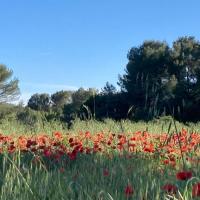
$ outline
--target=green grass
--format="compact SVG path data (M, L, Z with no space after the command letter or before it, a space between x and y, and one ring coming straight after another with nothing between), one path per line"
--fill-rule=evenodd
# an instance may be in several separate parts
M42 122L38 123L33 126L26 126L26 124L23 124L16 120L12 120L6 119L0 121L0 132L5 134L9 134L16 133L21 135L26 134L44 133L51 134L55 131L60 131L64 133L70 133L74 132L76 133L82 131L88 131L96 133L98 132L105 131L105 132L110 131L116 133L121 133L134 132L139 130L144 131L146 130L151 133L157 133L168 132L169 125L173 120L169 117L164 117L159 120L155 120L148 122L138 121L140 122L134 122L127 120L115 121L111 119L106 119L103 121L92 120L86 121L82 121L78 119L74 122L73 126L69 129L67 128L67 124L59 121L46 122L42 123ZM200 123L187 123L187 125L182 123L176 122L178 130L184 128L190 132L193 131L200 132ZM170 131L176 131L174 126L172 125Z
M170 168L164 168L164 175L159 172L158 161L146 158L146 159L136 155L134 158L128 159L125 157L116 156L114 159L110 160L100 156L96 156L92 155L88 156L81 156L76 160L69 163L62 163L65 172L60 172L60 168L55 167L45 170L39 163L36 167L22 156L16 155L8 160L7 156L1 157L3 168L1 175L1 182L0 199L4 200L8 199L25 200L29 199L46 200L64 200L68 199L79 200L87 200L121 199L119 200L127 199L124 192L126 185L131 184L134 189L134 195L128 199L143 200L161 200L167 199L167 195L161 189L164 184L170 182L179 185L180 193L184 196L184 200L192 199L191 194L191 188L190 183L186 189L187 182L179 183L175 179L175 175L176 171ZM103 173L104 168L109 171L109 175L104 177ZM193 170L196 176L199 176L199 168Z
M175 175L178 169L161 165L159 157L152 159L150 156L145 158L137 153L131 158L117 154L111 159L103 155L79 155L77 159L73 161L68 160L68 158L64 159L58 163L52 163L45 160L36 164L33 161L33 156L29 154L24 154L19 152L12 155L0 154L0 164L1 168L0 175L0 199L3 200L90 200L124 200L128 199L141 200L167 200L171 199L178 200L192 200L191 194L192 184L199 181L200 173L200 169L199 165L192 168L194 178L188 182L183 182L177 181ZM22 135L40 133L46 133L51 134L56 130L66 133L76 133L89 130L92 134L103 131L105 132L109 131L115 133L126 133L140 130L142 131L147 130L151 133L155 133L168 132L170 120L168 119L155 120L149 123L143 122L138 122L124 121L118 122L108 119L103 122L94 121L83 121L77 120L69 131L64 124L56 122L40 124L35 127L28 127L16 121L9 122L5 120L0 123L0 132L7 134L16 133ZM180 194L178 193L175 198L170 197L162 190L162 186L167 183L172 183L178 186ZM187 126L177 122L177 126L179 130L184 127L190 131L194 130L200 133L200 124L190 124ZM134 193L129 199L125 195L125 187L129 184L133 185ZM109 171L109 176L102 175L105 169ZM176 131L173 125L170 132ZM160 172L162 167L163 173ZM63 173L60 169L64 169Z

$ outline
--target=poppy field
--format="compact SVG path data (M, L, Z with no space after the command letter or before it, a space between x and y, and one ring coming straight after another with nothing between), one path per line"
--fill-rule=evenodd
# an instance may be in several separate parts
M176 131L150 132L152 131L142 130L121 132L115 132L110 130L94 131L54 131L50 134L45 133L31 134L22 134L16 133L8 134L0 133L0 162L1 166L0 181L0 199L35 199L39 200L64 199L115 200L131 199L140 200L181 200L200 199L200 151L199 147L200 143L200 134L195 131L190 131L185 128Z

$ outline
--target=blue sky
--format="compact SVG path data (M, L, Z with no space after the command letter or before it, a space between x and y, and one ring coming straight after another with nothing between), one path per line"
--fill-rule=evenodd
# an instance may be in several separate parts
M123 74L127 61L126 55L129 49L140 44L145 40L151 39L164 40L170 44L180 36L186 36L191 35L200 40L200 28L199 24L200 18L200 0L84 0L0 0L0 25L1 29L0 40L0 62L6 65L13 70L15 76L20 80L21 98L25 100L32 94L45 92L50 93L64 89L75 89L81 87L89 87L102 88L105 84L108 81L116 85L118 78L118 74Z

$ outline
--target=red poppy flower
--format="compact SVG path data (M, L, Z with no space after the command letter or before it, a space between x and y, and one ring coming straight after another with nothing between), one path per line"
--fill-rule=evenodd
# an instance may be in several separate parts
M109 176L109 171L106 169L103 170L103 175L105 176Z
M176 193L178 189L175 185L171 184L165 184L162 188L165 192L173 194L177 194Z
M162 162L166 165L168 165L169 164L169 160L167 159Z
M74 152L70 153L68 153L68 155L70 159L71 160L75 160L76 158L76 153Z
M58 131L57 132L53 132L55 133L53 134L55 138L56 139L58 139L59 140L63 138L62 133Z
M125 193L126 197L128 197L132 196L134 191L131 185L127 185L125 189Z
M15 150L16 149L14 145L10 145L8 148L8 152L11 153L13 153Z
M50 157L52 154L50 150L48 149L44 149L44 156L46 157Z
M179 172L176 174L176 178L179 180L187 180L191 178L192 176L192 172L188 171L181 171L183 172Z
M200 197L200 183L195 183L197 184L193 185L192 192L192 196L195 197Z

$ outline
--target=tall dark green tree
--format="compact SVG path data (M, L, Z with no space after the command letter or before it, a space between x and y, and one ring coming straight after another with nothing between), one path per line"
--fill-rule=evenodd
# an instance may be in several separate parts
M51 103L49 94L44 93L42 94L36 94L32 95L28 102L28 107L29 107L34 110L43 111L49 111Z
M68 122L77 117L83 118L87 117L85 115L86 107L84 107L84 105L90 97L93 97L93 101L94 100L96 92L98 91L94 90L96 89L90 88L86 90L83 88L79 88L78 90L72 93L72 101L71 103L64 106L64 112L65 120L68 121Z
M64 114L63 116L64 106L71 103L72 101L72 96L71 98L72 92L73 91L66 91L62 90L62 91L55 92L55 93L51 95L51 107L50 111L51 111L47 117L49 121L51 119L55 120L59 120L57 119L63 120L64 116Z
M125 74L120 77L119 81L122 91L128 93L130 104L134 105L138 113L142 113L141 118L145 116L157 116L161 114L165 111L166 114L172 114L181 119L198 119L194 113L198 111L200 106L199 98L200 84L200 42L193 37L181 37L174 42L171 49L165 42L151 41L144 42L141 46L132 48L128 54L128 59L129 61L126 67Z
M72 94L72 104L73 104L75 109L78 110L79 110L82 105L92 96L94 95L96 91L92 88L90 88L87 90L84 89L84 88L80 88Z
M200 105L198 99L200 88L200 83L199 85L200 79L199 73L200 71L200 42L193 37L181 37L173 43L172 52L172 56L176 77L178 81L178 83L176 89L176 102L179 106L181 111L181 117L185 120L197 120L200 112L200 108L199 110Z
M175 69L175 73L177 78L179 82L184 82L189 88L190 83L192 83L196 82L196 73L198 69L199 71L200 65L200 42L193 37L181 37L173 43L172 52L172 57L175 67L172 68Z
M17 99L19 95L19 91L18 82L20 82L16 79L11 79L13 74L13 71L9 69L4 65L1 64L0 67L0 103L9 102Z
M96 95L95 98L95 102L92 96L85 103L88 107L91 112L92 112L92 116L95 116L96 119L101 119L101 120L105 118L110 118L118 120L120 119L124 119L128 117L128 112L129 108L127 94L125 94L118 92L120 93L101 93Z
M70 91L65 91L61 90L63 91L59 91L51 95L51 100L54 108L55 107L60 107L58 108L65 106L63 105L67 104L71 103L72 99L71 98L72 92Z
M167 84L171 79L172 74L170 72L170 66L172 61L170 55L170 49L166 42L152 41L145 41L141 46L132 48L128 54L128 63L125 70L125 74L119 78L119 84L121 87L123 92L128 92L130 99L130 104L134 105L137 109L137 112L141 112L142 117L149 115L151 116L159 114L156 112L163 112L158 110L158 104L162 104L162 99L167 95L163 92L163 88L167 86Z
M112 84L108 82L106 82L106 84L102 89L101 93L106 95L115 94L117 91L116 87Z
M200 71L200 43L193 37L181 37L173 43L172 53L172 57L175 71L176 77L178 80L178 92L180 97L183 98L190 98L191 95L194 87L197 81L197 73L199 69Z

